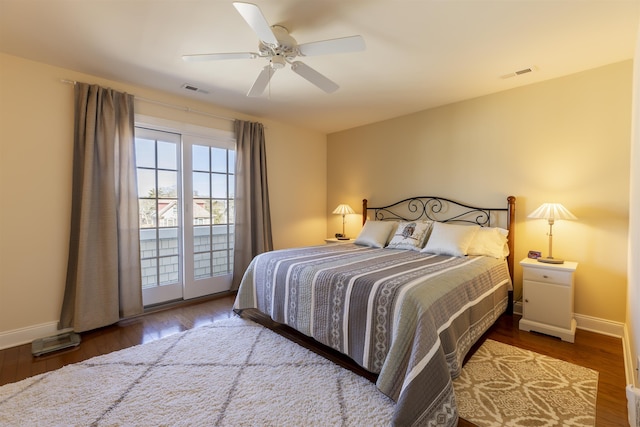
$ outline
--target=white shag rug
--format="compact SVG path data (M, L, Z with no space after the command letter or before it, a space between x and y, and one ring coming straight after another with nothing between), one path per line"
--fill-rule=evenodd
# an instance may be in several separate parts
M395 403L378 390L374 384L283 337L248 320L234 317L146 344L125 349L0 387L0 426L299 426L384 426L390 424Z

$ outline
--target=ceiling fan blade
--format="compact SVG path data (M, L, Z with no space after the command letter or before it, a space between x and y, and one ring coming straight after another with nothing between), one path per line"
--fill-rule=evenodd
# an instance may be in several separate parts
M265 17L258 6L252 3L234 2L233 4L242 17L258 36L261 41L271 45L277 45L278 41Z
M271 78L275 71L270 65L266 65L260 73L250 89L247 94L248 97L257 97L261 95L264 91L269 83Z
M365 50L365 44L364 39L359 35L327 40L301 44L298 46L300 54L304 56L310 56L326 54L342 53L362 51Z
M241 59L253 59L259 57L259 54L250 52L237 52L235 53L225 53L203 54L195 54L183 55L182 58L185 61L189 62L212 61L218 60Z
M327 93L332 93L336 91L339 87L337 84L307 65L299 61L294 61L291 65L291 69L298 74Z

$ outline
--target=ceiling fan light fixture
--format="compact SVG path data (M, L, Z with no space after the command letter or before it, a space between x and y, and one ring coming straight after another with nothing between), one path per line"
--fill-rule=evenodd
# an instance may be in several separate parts
M271 63L271 67L275 70L284 68L286 64L286 61L284 57L276 55L272 57L270 63Z

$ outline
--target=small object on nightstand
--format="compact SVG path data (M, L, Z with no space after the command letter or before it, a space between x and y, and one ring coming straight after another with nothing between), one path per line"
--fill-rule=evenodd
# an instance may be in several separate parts
M528 253L528 258L533 259L537 259L541 257L541 252L537 251L530 250Z
M527 331L534 331L561 338L563 341L574 342L577 322L574 317L574 275L579 263L566 261L562 264L548 264L538 263L536 259L526 258L519 262L523 269L523 316L519 323L519 329Z

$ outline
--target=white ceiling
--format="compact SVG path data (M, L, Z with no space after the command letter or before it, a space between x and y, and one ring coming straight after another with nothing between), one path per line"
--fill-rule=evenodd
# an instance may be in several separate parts
M270 24L286 26L298 44L360 34L367 44L364 52L298 58L340 85L340 89L331 95L323 92L287 68L276 72L263 98L247 98L245 94L266 62L265 58L191 63L181 61L182 54L257 51L257 37L228 0L0 0L0 51L6 53L114 80L182 95L248 114L291 123L329 133L633 58L640 11L640 0L560 0L472 0L468 1L446 0L254 0ZM537 71L508 79L501 76L533 66ZM191 93L180 87L187 82L210 93Z

